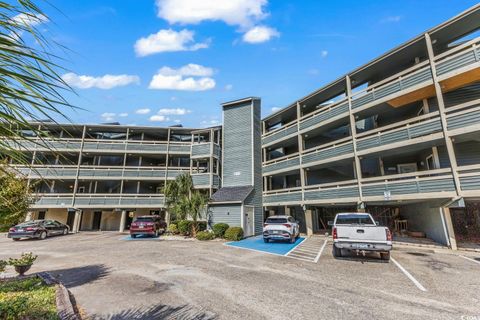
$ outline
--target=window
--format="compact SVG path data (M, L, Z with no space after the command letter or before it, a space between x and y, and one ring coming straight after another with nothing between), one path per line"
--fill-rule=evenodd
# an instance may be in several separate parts
M266 223L269 224L283 224L288 222L287 219L288 218L281 218L269 217L268 219L267 217Z
M341 215L337 217L335 224L340 225L361 224L362 224L374 225L374 223L370 217L369 215L353 214L351 215Z
M428 170L432 170L436 169L435 163L434 161L433 154L426 157L426 165Z

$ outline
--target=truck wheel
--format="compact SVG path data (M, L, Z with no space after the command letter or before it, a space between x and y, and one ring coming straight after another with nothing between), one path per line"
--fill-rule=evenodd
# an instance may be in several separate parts
M341 249L336 247L337 246L333 245L333 255L335 258L340 257L342 257Z
M381 254L380 252L381 259L388 262L390 259L390 252L382 252Z

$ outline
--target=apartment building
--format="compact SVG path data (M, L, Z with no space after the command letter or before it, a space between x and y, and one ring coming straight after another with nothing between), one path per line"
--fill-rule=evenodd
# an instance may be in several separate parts
M247 98L222 104L224 126L202 129L146 127L117 125L72 125L38 124L45 133L45 138L31 137L28 131L24 132L26 139L17 146L29 156L33 168L18 167L35 186L39 197L32 207L33 218L53 218L67 223L75 230L124 230L135 215L152 213L165 214L164 198L161 191L166 182L184 171L192 174L195 186L211 196L210 210L212 221L242 226L248 235L260 233L264 217L274 214L290 214L300 221L302 231L308 234L325 231L336 211L367 210L381 223L397 231L419 232L429 238L455 248L457 239L480 238L480 200L480 23L480 4L420 35L261 120L260 98ZM58 152L50 152L45 143Z
M480 196L480 77L480 8L478 5L433 28L269 116L262 121L263 174L263 204L269 214L290 213L303 222L303 231L310 233L327 229L327 221L332 219L336 212L347 210L369 210L382 223L392 227L422 232L428 237L446 245L455 246L455 231L451 211L455 211L457 215L468 214L463 206L478 211L478 200Z
M158 128L154 127L123 126L118 124L92 125L61 125L49 123L40 123L37 128L42 131L43 137L32 136L32 132L27 130L21 131L26 139L13 144L24 152L31 166L16 165L17 169L28 178L36 194L30 218L39 219L54 219L69 224L72 231L87 230L125 230L136 215L153 214L165 214L164 198L162 191L166 181L175 179L179 174L186 172L191 174L195 187L210 195L220 187L221 165L221 126L205 129L191 129L179 127Z

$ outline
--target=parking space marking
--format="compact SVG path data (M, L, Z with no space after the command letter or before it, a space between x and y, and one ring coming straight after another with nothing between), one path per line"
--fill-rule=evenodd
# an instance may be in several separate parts
M471 258L463 256L464 255L457 255L460 257L475 263L480 264L480 261L475 260Z
M325 240L315 259L314 262L317 263L318 263L318 262L323 251L328 241L326 238Z
M393 258L391 256L390 260L393 261L396 266L416 285L416 287L422 291L426 292L428 290L421 284L402 266Z

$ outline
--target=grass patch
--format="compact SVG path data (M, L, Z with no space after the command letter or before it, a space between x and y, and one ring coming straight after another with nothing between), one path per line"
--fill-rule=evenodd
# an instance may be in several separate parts
M48 286L37 276L32 278L4 281L0 281L0 319L11 320L9 319L48 320L55 320L59 319L56 308L55 294L56 290L55 286Z

